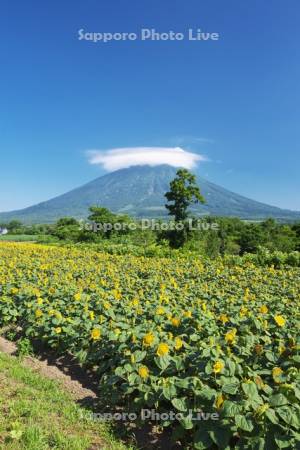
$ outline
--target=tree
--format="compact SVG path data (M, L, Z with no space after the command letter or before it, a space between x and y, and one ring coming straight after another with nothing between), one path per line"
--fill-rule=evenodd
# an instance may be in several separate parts
M295 249L299 251L300 251L300 222L296 222L298 223L293 224L292 229L296 234L296 245Z
M169 202L173 202L174 203L164 205L169 211L169 215L174 216L176 222L178 222L186 220L188 216L188 207L192 204L199 203L197 202L205 203L205 198L201 195L200 190L196 183L196 179L194 175L185 169L179 169L176 174L176 177L171 181L170 186L170 191L165 194L165 196Z
M63 217L58 220L56 224L57 227L69 226L76 225L78 226L78 222L75 218L71 217Z
M71 217L63 217L57 221L55 225L51 231L51 234L55 236L61 240L69 240L76 241L78 238L80 231L80 227L79 223L75 218Z
M169 203L165 205L169 212L169 215L174 216L175 222L175 229L170 231L167 237L169 240L171 247L177 248L182 247L187 240L189 234L186 220L188 217L188 210L189 206L200 202L205 203L205 198L201 195L200 190L196 183L196 177L186 169L179 169L176 174L176 177L170 182L170 190L165 195Z
M216 258L221 252L222 241L221 240L217 233L211 230L206 234L205 239L205 245L204 249L205 255L211 258Z
M9 232L9 233L13 234L22 233L24 227L22 223L23 222L21 222L17 220L12 220L7 224L7 228Z
M251 223L249 224L245 224L241 231L238 239L238 243L240 247L240 254L249 253L256 253L259 247L265 245L266 239L262 229L260 225Z
M104 237L109 239L113 233L123 234L129 231L127 226L130 222L129 216L123 215L119 215L112 213L108 208L102 207L93 206L89 208L91 214L88 218L96 227L96 232Z

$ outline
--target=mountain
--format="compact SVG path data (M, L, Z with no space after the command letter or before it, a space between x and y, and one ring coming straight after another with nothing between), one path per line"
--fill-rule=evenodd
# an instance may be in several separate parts
M82 186L50 200L21 210L0 213L0 223L14 219L20 220L25 223L50 223L56 221L59 217L72 216L78 218L86 218L88 214L88 208L92 205L100 205L108 208L115 212L127 214L138 217L160 217L168 215L164 205L166 201L164 194L168 190L170 181L174 178L177 169L167 165L153 166L133 166L129 168L118 170L100 177ZM202 215L206 214L226 216L234 216L246 219L262 219L268 217L272 217L284 220L300 220L300 213L282 209L255 201L229 191L197 175L197 181L206 200L206 205L198 205L191 210L195 214Z

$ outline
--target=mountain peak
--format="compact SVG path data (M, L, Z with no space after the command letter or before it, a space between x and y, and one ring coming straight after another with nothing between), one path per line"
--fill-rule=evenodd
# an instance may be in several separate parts
M176 174L178 168L165 164L156 166L146 165L137 165L117 170L106 174L82 186L50 200L18 211L0 214L0 220L4 222L13 219L17 219L27 223L51 223L61 217L70 216L77 218L86 218L90 206L97 205L106 207L117 213L125 213L138 217L162 217L167 215L165 194L169 188L169 184ZM197 175L197 180L202 194L206 200L206 204L196 205L192 208L193 214L202 215L234 216L246 219L262 219L269 217L284 219L300 219L300 213L284 210L252 200L229 191Z

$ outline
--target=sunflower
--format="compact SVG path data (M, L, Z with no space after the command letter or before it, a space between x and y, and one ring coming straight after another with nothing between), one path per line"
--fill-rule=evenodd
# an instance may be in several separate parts
M217 360L213 366L213 370L215 374L219 373L223 370L224 366L224 363L223 362L218 360L218 362Z
M274 319L276 323L279 327L283 327L284 326L286 321L284 317L280 315L276 315L275 314Z
M147 347L147 346L151 346L153 343L155 338L153 334L153 333L150 332L146 334L143 338L143 345Z
M101 332L99 328L94 328L91 332L91 337L93 340L97 340L100 339L101 335Z
M157 351L158 352L156 352L159 357L162 357L168 354L169 350L169 348L168 344L164 343L160 343L158 346Z
M144 379L148 378L149 376L149 369L145 366L141 366L138 370L138 372L141 378Z

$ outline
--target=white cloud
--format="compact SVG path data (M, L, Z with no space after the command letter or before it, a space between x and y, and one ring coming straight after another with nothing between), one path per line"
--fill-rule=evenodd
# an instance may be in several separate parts
M105 150L88 150L89 162L92 164L100 165L107 171L112 171L136 165L149 165L154 166L163 164L167 164L176 167L183 167L189 169L195 167L198 162L208 160L205 156L187 151L179 147L130 147L124 148L117 148Z

